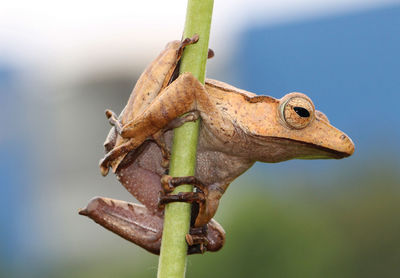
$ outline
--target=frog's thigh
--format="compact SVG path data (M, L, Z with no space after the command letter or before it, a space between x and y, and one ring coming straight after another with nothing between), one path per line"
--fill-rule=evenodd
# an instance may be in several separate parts
M189 73L186 73L181 75L155 98L145 111L135 119L127 123L122 129L121 136L127 138L133 138L138 136L138 134L145 138L152 135L166 126L174 119L185 113L195 109L196 90L200 88L204 88L198 80Z
M86 208L78 212L82 215L88 216L93 220L107 229L153 253L158 254L160 249L163 223L163 219L149 212L145 206L137 204L101 197L96 197L90 201Z
M136 118L139 115L146 109L168 83L175 69L179 59L179 55L182 43L179 41L173 41L168 43L165 49L160 54L145 70L141 75L135 86L127 105L120 116L124 123Z
M203 119L207 124L216 126L223 131L226 135L233 130L231 125L216 107L210 98L204 86L190 73L185 73L180 76L164 90L158 96L141 115L126 124L121 131L121 136L125 138L132 138L129 141L115 148L107 154L105 158L101 161L101 167L103 175L107 175L107 170L109 163L120 156L125 154L141 145L146 139L166 127L171 121L185 113L190 111L199 110Z
M162 215L162 210L160 209L158 204L159 200L159 193L162 189L160 179L160 175L166 170L161 166L162 158L162 154L159 147L155 143L147 141L139 147L135 153L139 155L133 159L133 161L128 164L118 168L116 174L120 182L140 203L144 204L149 211L154 214ZM128 156L127 159L131 159Z
M176 67L182 55L183 51L186 46L197 42L199 36L195 36L192 38L187 38L182 41L173 41L168 43L166 47L154 61L149 65L140 77L132 93L125 110L122 113L121 117L123 124L133 120L147 109L158 95L163 90L167 87L176 71Z
M196 95L195 90L198 88L195 83L201 84L190 74L187 73L182 75L164 90L160 94L149 106L143 113L136 118L125 125L124 126L121 132L121 136L125 138L129 138L131 139L109 151L100 163L101 172L105 176L108 172L108 168L111 162L121 156L124 155L137 148L148 138L167 126L172 120L187 112L194 110L195 104L195 99Z

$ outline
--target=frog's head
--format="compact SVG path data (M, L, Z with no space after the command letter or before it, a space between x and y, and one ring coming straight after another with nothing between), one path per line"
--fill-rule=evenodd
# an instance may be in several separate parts
M286 95L279 100L275 100L272 109L275 113L269 113L269 123L273 123L266 126L257 134L264 138L262 141L269 141L268 145L274 144L274 154L267 150L265 155L261 155L260 160L267 162L277 162L294 158L301 159L317 159L334 158L338 159L350 156L354 151L354 145L351 139L344 133L331 125L327 117L321 112L315 109L313 102L305 94L294 92Z

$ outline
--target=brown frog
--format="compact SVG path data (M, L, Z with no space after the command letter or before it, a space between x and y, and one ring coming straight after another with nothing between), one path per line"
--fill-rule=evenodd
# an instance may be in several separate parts
M103 175L107 175L110 166L120 181L134 197L144 205L100 197L94 198L80 214L88 216L106 228L153 253L158 254L160 249L163 223L163 204L176 201L192 202L192 228L186 239L189 245L188 253L201 253L205 251L217 251L224 245L225 233L222 227L212 218L216 212L220 199L231 182L248 169L257 161L266 162L278 162L296 158L303 159L342 158L350 156L354 151L354 144L346 134L332 126L322 112L315 110L313 102L304 94L295 92L286 95L280 99L259 95L239 89L219 81L207 79L204 86L191 73L185 73L176 78L179 60L185 46L199 40L196 36L190 39L170 42L155 60L151 63L138 80L126 106L119 117L107 109L106 114L113 126L105 142L106 156L100 161L100 168ZM188 121L196 120L200 115L201 121L195 176L173 178L167 175L169 153L172 142L172 129ZM193 184L196 188L195 192L171 194L174 187L181 184Z

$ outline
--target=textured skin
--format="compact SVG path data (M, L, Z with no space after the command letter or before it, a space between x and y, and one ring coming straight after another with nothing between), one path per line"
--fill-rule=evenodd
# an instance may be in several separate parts
M139 78L132 92L127 104L119 116L119 120L122 126L124 126L140 116L157 96L160 92L160 91L166 87L173 74L179 60L182 54L182 45L180 41L173 41L168 43L166 47L159 55L146 69ZM118 135L116 143L117 146L121 145L129 141L129 138L124 138ZM114 163L114 170L118 166L119 162L125 157L121 155ZM111 134L114 131L110 131Z
M97 197L91 200L85 210L81 211L81 214L88 216L101 225L109 230L155 254L159 254L161 242L163 222L163 209L158 206L158 200L159 194L162 190L160 179L167 169L161 165L162 159L162 154L160 149L154 142L146 141L136 150L130 153L124 160L116 172L117 178L132 195L145 206L137 204L101 197ZM225 241L225 233L223 229L215 220L211 219L207 224L208 233L207 238L208 243L206 247L208 251L218 251L223 245ZM173 132L169 131L164 134L166 144L169 149ZM198 253L198 249L193 248L188 251Z
M182 74L169 85L182 49L179 42L172 42L144 72L137 83L125 108L119 118L121 125L120 134L112 127L105 143L107 153L100 165L102 174L106 175L110 166L121 182L146 208L136 209L147 216L143 217L131 211L129 217L144 227L148 227L151 222L155 228L158 243L161 233L163 212L158 206L158 192L162 190L160 179L166 169L161 165L162 157L160 148L152 142L146 140L153 138L164 141L167 149L171 147L172 133L164 130L171 121L190 111L199 111L202 118L197 156L196 177L203 183L206 200L204 204L200 204L198 213L195 217L194 227L208 225L209 231L208 240L212 243L207 246L207 250L218 250L224 244L224 231L212 218L216 212L222 195L233 180L253 165L254 161L271 162L278 162L296 158L344 158L354 153L354 145L349 137L331 125L323 113L315 110L313 102L305 95L300 93L289 93L280 100L267 96L259 96L219 81L208 79L204 86L189 73ZM154 242L150 240L148 235L154 233L151 229L131 230L129 237L119 227L125 227L121 217L105 217L105 210L91 210L85 209L84 213L100 224L152 252L156 253ZM303 117L292 110L298 106L308 110L310 116ZM96 209L100 206L91 205ZM95 204L101 202L95 199Z
M141 141L136 149L117 158L113 163L116 175L121 183L142 205L101 197L93 198L85 209L81 210L80 214L87 216L109 230L155 254L159 254L162 234L163 220L163 209L158 206L158 200L159 194L162 190L160 179L167 169L162 166L163 157L160 148L152 141ZM119 118L122 125L143 113L160 91L166 86L174 71L182 50L181 42L175 41L168 44L166 48L146 70L141 76L137 83L125 108ZM216 251L223 247L225 240L225 233L222 227L212 219L207 223L207 239L208 243L206 249L210 251ZM110 131L104 144L107 154L117 146L122 145L130 141L118 135L114 126ZM167 130L161 137L169 150L172 142L172 132ZM202 251L193 246L187 252L196 253Z

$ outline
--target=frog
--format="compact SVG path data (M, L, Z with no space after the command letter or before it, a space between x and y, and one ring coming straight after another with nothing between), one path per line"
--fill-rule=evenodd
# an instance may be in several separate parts
M315 109L314 104L308 96L299 92L288 93L279 99L264 95L259 95L233 86L223 82L207 78L204 85L190 73L178 74L180 60L185 47L198 41L198 35L183 40L170 42L153 62L147 67L138 80L125 107L119 116L110 110L106 110L106 115L112 127L104 144L106 154L100 162L101 175L106 176L111 168L121 183L141 204L101 197L95 197L79 213L90 218L102 226L154 254L159 254L161 244L164 210L164 205L173 202L188 202L192 204L191 227L186 238L188 245L188 254L220 251L225 242L225 232L222 226L213 218L217 211L221 198L231 183L253 165L256 161L274 163L295 159L339 159L351 156L356 148L350 137L332 125L325 114ZM168 175L168 166L173 138L173 129L189 121L195 121L201 118L200 123L195 175L186 177L172 177ZM173 194L174 188L183 184L192 184L196 191ZM213 52L209 50L209 57L213 56Z

